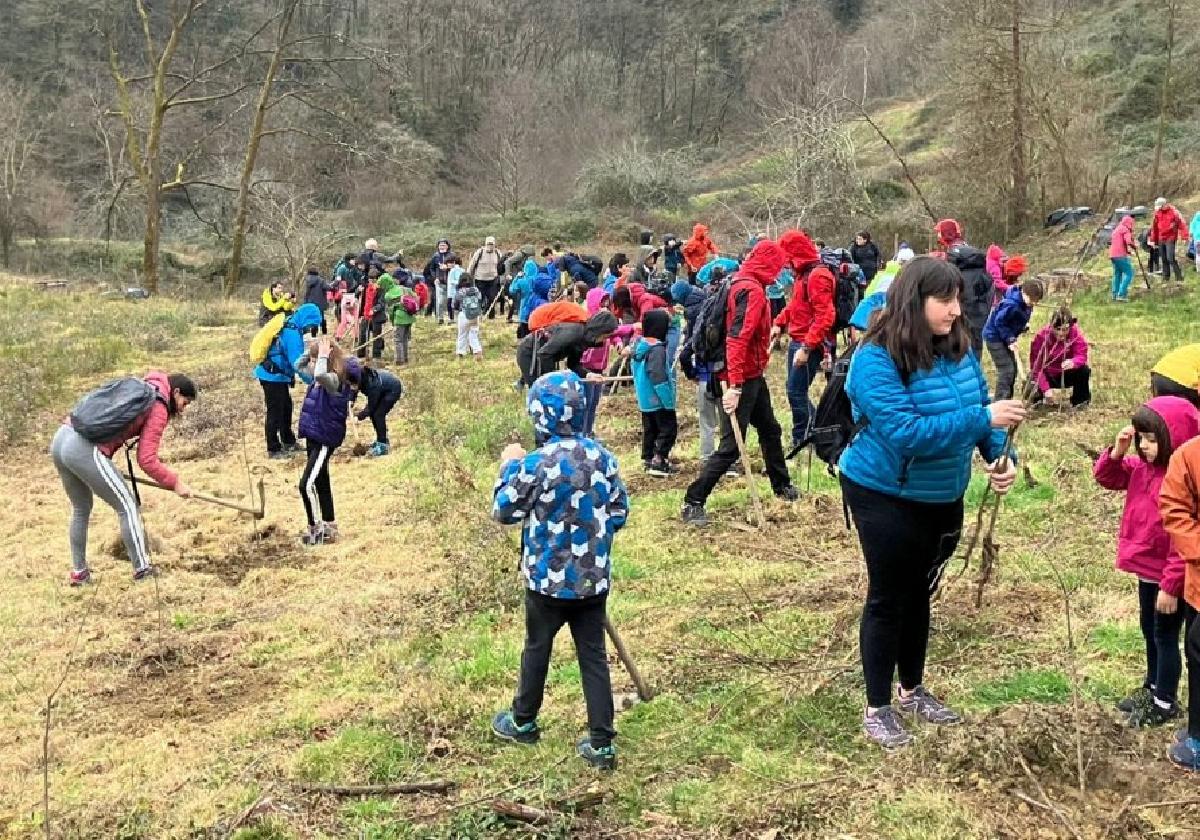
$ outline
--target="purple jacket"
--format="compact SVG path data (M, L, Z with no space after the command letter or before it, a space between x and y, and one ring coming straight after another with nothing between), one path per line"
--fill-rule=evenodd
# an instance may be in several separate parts
M323 383L329 376L337 382L337 375L330 373L317 375L316 380L309 387L302 406L299 423L299 436L307 440L333 449L339 446L345 439L349 407L356 393L355 383L359 377L361 369L357 359L349 359L346 363L347 377L351 382L338 382L338 391L332 394Z
M1177 580L1163 574L1169 560L1177 556L1161 520L1158 503L1159 491L1166 473L1166 467L1157 467L1136 456L1128 456L1119 460L1112 458L1110 446L1101 454L1094 467L1094 475L1098 483L1106 489L1127 492L1118 537L1117 568L1135 575L1142 579L1157 582L1164 591L1176 596L1182 595L1183 579L1179 574ZM1162 417L1170 433L1172 449L1176 449L1200 432L1200 412L1183 398L1166 396L1153 398L1145 404ZM1181 563L1173 563L1180 570L1184 569Z

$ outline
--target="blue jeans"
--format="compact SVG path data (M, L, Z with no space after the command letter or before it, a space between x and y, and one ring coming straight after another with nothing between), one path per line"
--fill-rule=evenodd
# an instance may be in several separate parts
M1126 298L1134 276L1132 262L1129 257L1115 257L1111 259L1113 267L1113 275L1111 292L1113 299Z
M603 383L591 383L585 382L584 386L586 397L586 406L584 418L584 426L583 437L593 437L594 425L603 388Z
M792 415L792 443L794 447L799 444L808 436L810 423L815 414L815 409L809 397L809 388L819 369L824 351L824 347L810 349L807 363L797 368L793 364L795 355L801 344L793 340L789 345L787 360L788 368L787 395Z
M667 355L668 363L672 368L676 359L681 338L681 332L678 326L673 324L668 330L666 337Z

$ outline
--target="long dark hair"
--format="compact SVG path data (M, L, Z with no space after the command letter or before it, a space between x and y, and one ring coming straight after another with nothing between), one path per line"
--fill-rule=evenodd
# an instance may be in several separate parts
M192 379L185 374L176 373L168 375L169 391L167 406L169 416L174 416L177 412L173 393L178 390L182 396L190 401L195 400L197 396L197 389Z
M1135 446L1138 457L1145 461L1145 457L1140 448L1140 437L1145 434L1154 434L1157 444L1157 455L1152 465L1165 468L1168 464L1174 449L1169 429L1163 417L1150 407L1143 405L1132 415L1131 424L1136 431L1135 440Z
M906 384L916 371L930 369L939 355L956 362L962 359L970 349L970 337L960 315L947 336L935 336L929 326L924 310L926 300L931 297L944 300L961 297L964 279L957 267L945 261L922 255L914 259L903 267L887 292L885 308L872 323L862 341L875 343L885 348L897 366L902 379Z

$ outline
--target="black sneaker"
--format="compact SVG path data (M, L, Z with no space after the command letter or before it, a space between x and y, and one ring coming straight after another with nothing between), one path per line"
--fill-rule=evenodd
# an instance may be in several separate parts
M590 736L585 736L577 744L577 754L590 765L597 769L608 772L615 770L617 762L615 747L611 745L597 748L592 745Z
M665 459L657 459L657 458L647 463L646 470L649 475L657 477L668 477L678 473L678 469Z
M1127 715L1131 714L1137 709L1153 702L1151 692L1149 688L1144 686L1137 689L1129 695L1116 703L1116 708L1121 712Z
M1151 728L1161 726L1171 722L1181 717L1181 711L1176 703L1165 709L1152 699L1148 704L1135 708L1130 714L1128 719L1129 725L1135 728Z
M800 494L797 488L793 485L790 484L775 491L775 496L785 501L793 502L799 499Z
M685 503L681 512L681 518L684 523L700 527L707 526L709 523L704 506L696 504Z

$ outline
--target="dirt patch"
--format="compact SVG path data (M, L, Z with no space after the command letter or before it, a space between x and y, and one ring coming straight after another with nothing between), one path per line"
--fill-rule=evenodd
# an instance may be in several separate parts
M194 532L188 541L188 548L182 552L176 563L179 567L193 572L214 575L230 586L237 586L251 570L262 568L303 568L311 562L311 556L305 553L298 539L286 534L277 524L270 524L249 534L204 530Z

